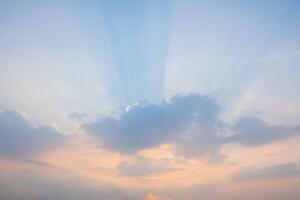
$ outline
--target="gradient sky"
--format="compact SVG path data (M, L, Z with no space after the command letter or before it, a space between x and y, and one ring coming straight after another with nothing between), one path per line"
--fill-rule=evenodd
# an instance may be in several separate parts
M0 199L20 200L61 200L201 200L299 200L300 194L300 101L300 2L295 0L241 1L237 0L217 1L183 0L93 0L40 1L0 0Z

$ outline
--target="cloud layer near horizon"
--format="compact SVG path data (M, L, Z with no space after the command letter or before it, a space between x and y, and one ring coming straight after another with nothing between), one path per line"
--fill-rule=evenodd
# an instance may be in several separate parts
M287 178L300 176L300 165L296 163L280 163L282 164L273 165L268 167L260 168L253 168L243 169L233 177L234 180L239 181L246 181L275 179L282 179Z
M37 173L29 170L25 173L19 171L15 172L8 172L4 174L0 173L0 199L4 199L17 200L21 199L26 200L65 200L86 200L84 199L93 200L105 199L132 200L142 200L143 198L139 192L135 192L129 189L121 188L109 185L104 186L93 183L83 178L60 172L51 175ZM11 182L12 179L16 182Z
M274 125L256 117L242 117L232 125L225 124L220 116L222 109L213 97L196 94L181 96L177 95L159 104L149 104L143 103L130 106L120 114L119 118L107 117L94 122L88 122L81 126L96 139L96 144L101 143L109 154L103 161L116 163L107 168L101 166L96 169L104 173L109 173L109 177L120 179L114 183L120 183L125 180L134 180L140 183L150 181L152 185L162 177L169 177L175 174L183 174L190 170L188 159L199 161L212 161L214 165L225 166L221 150L224 145L231 143L238 143L245 146L255 147L265 145L297 135L299 126L281 125ZM0 134L1 140L0 154L13 158L20 156L24 157L53 150L61 144L66 138L50 126L32 126L22 115L12 111L1 111L0 116ZM101 197L106 198L129 199L143 199L148 191L135 188L133 192L121 187L85 186L80 183L75 183L75 190L70 188L70 182L54 181L43 178L29 177L28 180L38 181L41 186L37 187L35 183L31 183L32 187L38 188L45 193L27 197L34 199L39 197L63 199L83 199L88 195L92 200ZM238 173L233 173L232 180L233 184L265 180L289 179L300 175L299 164L289 162L266 167L256 167L245 170L238 168ZM221 199L223 186L204 187L200 186L197 190L192 186L184 187L174 194L166 188L164 190L154 189L155 194L172 199L185 199L188 194L194 200L200 195L207 195L209 199ZM68 163L66 157L54 157L55 162L45 162L45 165L54 166L60 162L59 166L63 167L65 162L67 169L80 174L85 170L89 171L87 176L94 175L93 166L83 165L76 169L73 158L77 161L89 156L90 152L96 151L102 148L96 145L95 149L87 149L87 151L76 151L78 145L67 156L73 156ZM176 158L167 159L142 154L140 150L154 148L166 143L174 145L173 153ZM34 165L45 170L44 162L34 160L18 159L19 162L28 165ZM104 155L96 153L89 161L93 163L97 159L103 159ZM232 136L227 136L223 133L229 130L233 132ZM16 197L7 191L4 195L18 198L18 193ZM118 155L117 161L111 158L111 154ZM55 195L47 194L49 190L55 191ZM219 192L217 196L211 196L215 190ZM14 187L5 183L1 184L13 189ZM205 171L194 176L202 175L205 179ZM204 167L198 164L194 168ZM0 180L0 190L6 191L1 186ZM125 155L114 154L114 152L121 153ZM192 170L186 174L194 174ZM226 198L230 199L231 192ZM90 143L82 144L81 145L91 145ZM43 187L44 183L49 187ZM59 189L60 185L64 190ZM100 182L105 181L100 178Z

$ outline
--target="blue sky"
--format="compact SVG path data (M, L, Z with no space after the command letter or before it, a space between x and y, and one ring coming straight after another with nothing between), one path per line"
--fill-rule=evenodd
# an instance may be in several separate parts
M280 66L268 66L260 67L258 61L275 54L283 54L287 51L297 54L297 47L299 30L297 16L298 3L294 1L269 1L259 2L229 1L225 3L196 1L123 1L91 1L85 4L79 1L65 2L55 1L51 3L46 1L26 3L10 1L2 3L1 32L2 71L8 80L1 85L12 85L11 90L19 90L27 95L21 104L29 104L33 97L46 87L52 103L59 112L96 112L106 113L118 108L141 101L157 102L174 94L197 92L217 95L226 99L241 94L262 75L271 81L280 78L285 82L290 77L279 76L297 70L297 60L286 58L277 59L290 59L283 62L296 62ZM1 99L1 104L7 104L15 108L18 104L8 89L6 96ZM268 90L283 90L289 83L271 85ZM22 89L9 81L20 82L28 82L29 87ZM47 100L34 98L37 104L48 104ZM10 78L17 72L18 77ZM291 55L277 55L282 57Z
M133 103L141 101L157 102L176 94L196 92L217 95L226 103L227 99L238 98L252 85L264 76L271 82L280 79L282 84L271 84L267 90L272 93L277 90L284 90L286 96L294 96L293 89L286 91L286 87L291 88L290 74L297 75L297 58L297 49L299 30L297 15L298 2L294 1L269 1L259 2L229 1L225 3L197 1L123 1L92 1L85 3L78 1L28 2L8 1L2 3L1 32L1 47L2 57L1 62L3 93L1 100L2 105L31 112L29 107L32 101L43 107L52 104L50 110L55 116L59 112L63 115L74 112L108 113ZM267 62L279 62L274 59L281 59L281 66L259 66L266 57L275 57ZM49 98L35 97L44 91L46 86ZM26 93L18 103L20 96L13 94L15 90ZM49 121L55 119L44 119Z
M192 174L218 170L226 177L242 177L246 179L249 174L259 177L277 177L276 173L285 174L284 170L295 172L295 178L299 173L298 164L300 160L299 156L294 156L296 147L291 138L299 142L300 106L300 36L300 2L295 0L279 1L275 0L251 1L146 0L30 1L2 0L0 4L0 129L1 144L0 154L6 155L1 162L7 163L7 156L19 161L18 165L41 162L52 165L84 178L107 176L110 184L122 193L125 187L133 187L137 196L151 189L140 189L137 185L146 183L154 187L156 178L162 181L153 193L149 193L144 199L177 199L168 193L171 187L180 187L177 195L183 198L186 193L199 194L187 188L206 185L222 185L224 180L214 179L207 182L194 179ZM81 152L106 152L108 156L92 162L87 166L77 166L70 168L72 161L56 163L54 157L65 158L69 153L79 160L85 160ZM114 166L101 166L102 171L94 174L82 170L108 158L113 154ZM136 170L143 174L161 172L175 173L142 180L138 178L126 179L126 172L132 173ZM37 156L35 152L55 149L62 143L68 143L67 147L56 154L51 150L47 155ZM177 176L186 177L188 182L181 185L168 185ZM256 156L262 152L258 158L247 162L240 153ZM228 168L229 163L238 163L235 175ZM277 155L285 155L286 159L275 158L265 159L266 155ZM216 166L209 169L204 166L198 166L203 161ZM293 181L275 187L285 187L298 185ZM158 152L164 152L162 160L153 159ZM181 176L180 166L190 173ZM83 193L95 190L94 186L88 189L84 188ZM119 169L122 173L104 171ZM257 195L263 193L261 189L255 189ZM208 194L209 199L219 199ZM271 173L263 174L271 168ZM31 182L36 178L28 177ZM63 185L68 183L69 177Z

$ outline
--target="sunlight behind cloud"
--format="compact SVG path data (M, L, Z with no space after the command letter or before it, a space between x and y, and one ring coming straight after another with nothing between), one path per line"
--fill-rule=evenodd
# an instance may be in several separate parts
M244 0L226 1L168 0L111 0L81 1L73 0L55 1L45 0L41 1L1 0L0 5L0 200L165 200L299 200L300 194L300 92L300 36L299 20L300 1L293 0L277 1Z

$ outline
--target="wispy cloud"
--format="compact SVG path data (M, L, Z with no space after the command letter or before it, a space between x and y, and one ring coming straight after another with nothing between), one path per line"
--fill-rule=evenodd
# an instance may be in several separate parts
M264 121L258 118L252 117L243 117L236 122L232 130L236 133L234 135L226 138L225 141L228 142L234 142L249 146L257 146L264 145L270 143L300 134L300 125L291 126L287 125L271 125Z
M133 161L135 162L131 163L127 161L121 162L117 167L119 174L125 176L130 176L139 177L152 175L156 175L162 173L173 171L176 170L173 168L168 166L168 161L166 160L152 160L146 159L142 157L138 157Z
M235 180L242 181L257 180L261 180L280 179L294 177L300 176L300 165L296 163L282 163L284 164L279 164L267 167L261 168L253 168L243 169L238 172L233 178Z

